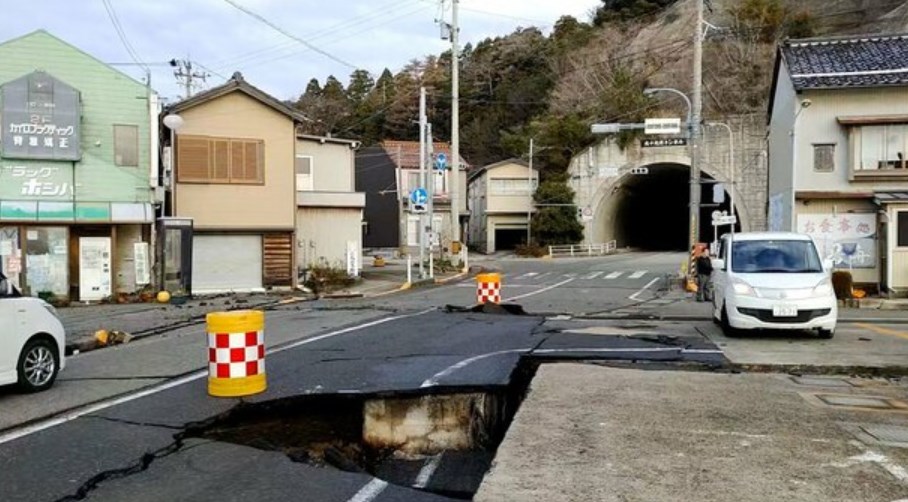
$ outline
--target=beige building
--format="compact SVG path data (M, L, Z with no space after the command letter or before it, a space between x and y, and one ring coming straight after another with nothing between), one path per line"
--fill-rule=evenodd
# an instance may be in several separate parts
M530 168L526 162L518 159L511 159L485 166L470 173L468 191L470 215L468 245L484 253L491 253L505 249L512 249L518 245L527 242L532 215L534 210L532 197L538 182L538 172Z
M276 99L251 85L237 72L226 84L198 94L169 108L165 113L179 115L184 123L176 132L176 157L171 216L192 218L194 229L192 248L192 292L255 291L270 288L290 288L295 286L297 275L295 255L297 200L295 169L297 140L296 125L306 118Z
M296 177L295 181L297 210L296 236L297 248L296 253L298 270L304 270L314 265L328 265L334 267L354 269L360 268L348 260L361 260L363 210L365 206L365 193L355 191L355 152L360 142L345 139L298 135L296 143Z
M834 259L837 268L851 270L856 282L880 286L882 290L899 293L908 291L908 115L908 35L800 40L786 42L778 51L770 110L768 216L770 229L798 231L812 235L826 256Z

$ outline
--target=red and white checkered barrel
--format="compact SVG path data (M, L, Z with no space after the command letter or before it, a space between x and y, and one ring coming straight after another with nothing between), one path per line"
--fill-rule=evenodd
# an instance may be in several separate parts
M210 395L220 397L238 397L252 395L266 390L264 327L264 313L260 311L235 311L229 312L210 313L206 316L208 339L208 357L209 367L208 390Z
M496 304L501 304L501 276L497 272L477 275L477 299L479 304L493 303Z

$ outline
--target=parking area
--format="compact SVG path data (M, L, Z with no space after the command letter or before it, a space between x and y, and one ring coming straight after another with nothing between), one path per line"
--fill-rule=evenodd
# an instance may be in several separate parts
M879 323L869 320L865 322L840 322L834 338L830 340L819 339L816 334L807 332L763 331L743 334L732 338L725 335L719 326L711 323L700 323L696 329L719 347L731 363L753 370L769 369L810 370L814 372L843 372L847 370L903 374L908 373L908 324Z

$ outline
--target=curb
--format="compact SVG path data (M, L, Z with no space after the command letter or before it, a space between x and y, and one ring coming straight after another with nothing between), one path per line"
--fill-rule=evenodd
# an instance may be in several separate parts
M887 366L879 367L854 365L856 366L828 366L785 364L757 364L735 363L731 362L730 366L733 371L748 373L783 373L795 375L839 375L871 377L903 377L908 376L908 366Z

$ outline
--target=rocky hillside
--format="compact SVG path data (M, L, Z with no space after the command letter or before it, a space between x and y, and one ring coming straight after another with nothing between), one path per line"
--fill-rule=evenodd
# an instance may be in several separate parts
M461 129L464 155L474 166L525 154L530 136L545 147L537 158L547 176L561 176L571 157L593 141L588 132L591 121L638 121L661 107L676 107L676 101L645 98L641 92L644 87L669 86L688 92L692 83L691 65L695 0L605 0L589 21L562 17L549 34L531 27L465 47L461 62ZM765 113L777 43L783 39L858 33L888 33L908 31L908 0L709 0L704 55L704 115L710 117ZM430 115L438 139L447 140L450 135L450 53L416 59L395 74L387 70L376 79L362 69L352 74L346 86L332 75L322 84L314 78L294 105L311 117L310 132L358 138L369 144L385 139L416 139L419 131L413 126L419 86L428 87Z

